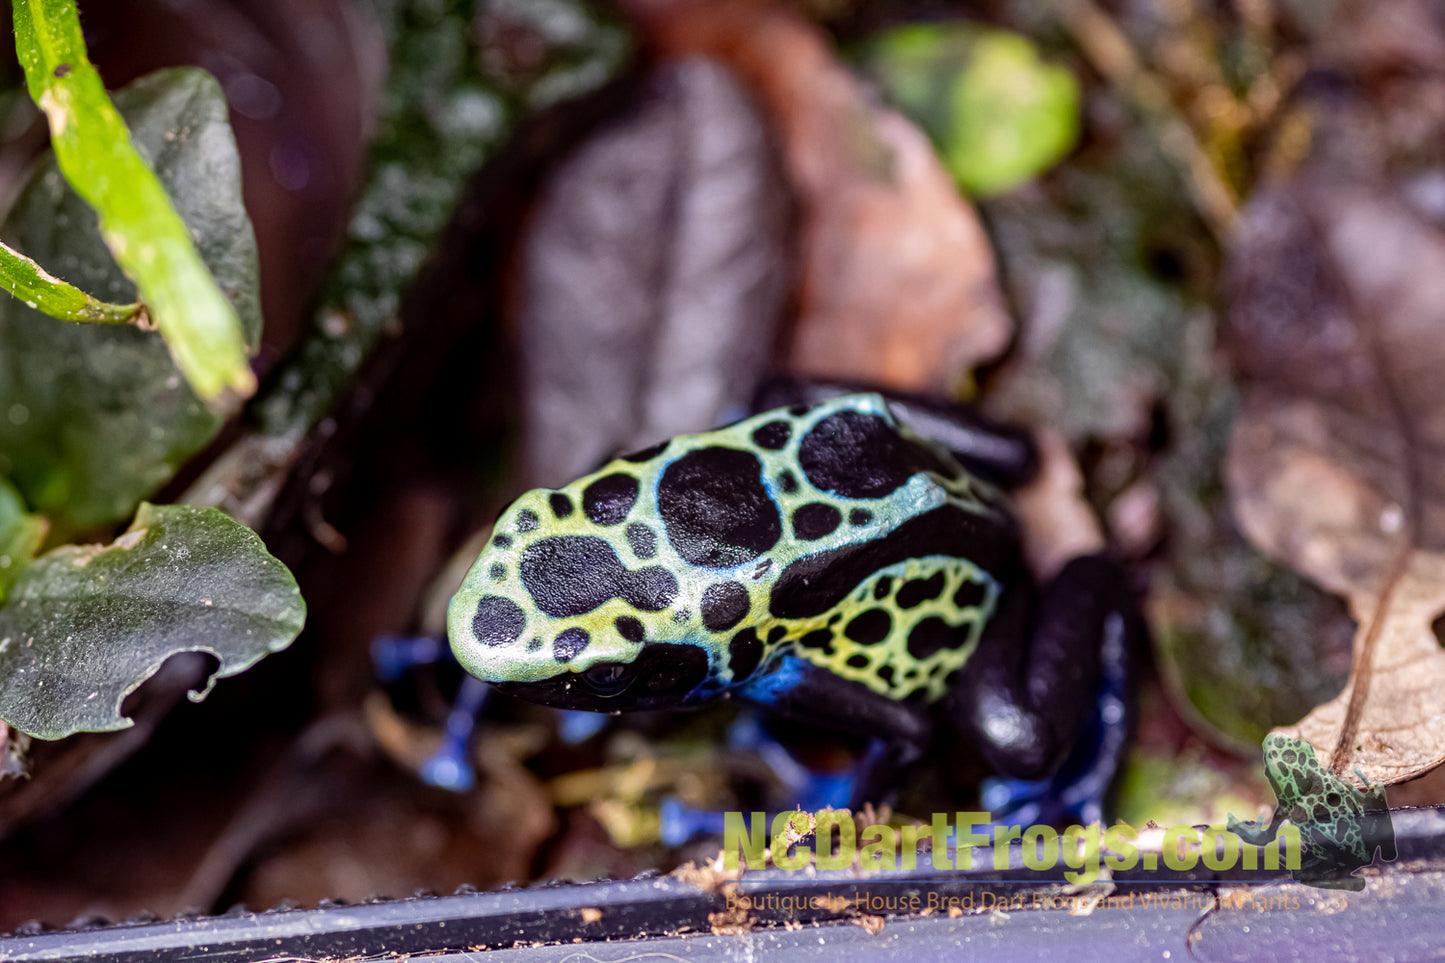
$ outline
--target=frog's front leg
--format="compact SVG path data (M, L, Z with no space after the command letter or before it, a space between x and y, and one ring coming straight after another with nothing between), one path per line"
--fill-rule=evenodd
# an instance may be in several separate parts
M1004 594L978 648L946 698L945 711L959 731L972 740L996 771L1013 779L992 786L1003 791L999 800L986 793L991 808L1007 810L1009 822L1053 822L1066 813L1088 821L1100 818L1102 799L1123 754L1126 730L1127 661L1132 639L1142 628L1120 567L1099 555L1072 560L1038 595L1037 605L1026 580L1019 580Z
M933 728L924 705L893 699L795 656L784 656L740 691L739 696L780 716L825 729L868 737L871 742L855 773L848 806L857 808L868 802L882 802L899 783L903 774L926 750Z
M1287 819L1287 812L1281 807L1277 807L1271 821L1266 824L1258 821L1241 821L1232 814L1229 815L1226 829L1244 842L1254 846L1264 846L1274 841L1280 828Z

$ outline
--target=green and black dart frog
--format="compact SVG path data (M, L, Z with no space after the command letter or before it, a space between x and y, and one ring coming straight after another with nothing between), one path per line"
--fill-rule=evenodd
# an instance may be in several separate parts
M612 712L694 708L731 696L779 716L871 739L851 792L851 805L881 800L942 731L971 742L1000 774L1037 781L1067 765L1066 808L1094 819L1124 742L1123 664L1139 619L1119 567L1100 555L1075 559L1040 592L1024 566L1018 527L1002 488L984 476L1016 481L1030 471L1031 448L1014 434L995 431L957 408L868 392L787 404L713 431L680 437L618 459L560 489L527 491L503 511L487 544L449 605L448 629L452 650L464 669L506 693L556 707ZM1069 756L1082 731L1091 729L1087 749Z
M1262 846L1274 841L1286 820L1298 829L1300 837L1300 866L1290 872L1294 879L1312 886L1362 891L1366 880L1352 874L1354 870L1372 864L1377 848L1386 862L1397 858L1395 836L1383 785L1371 785L1357 769L1356 773L1365 788L1361 790L1322 766L1311 743L1277 733L1269 734L1263 744L1266 777L1278 800L1271 822L1264 825L1242 822L1231 814L1226 828L1249 844Z

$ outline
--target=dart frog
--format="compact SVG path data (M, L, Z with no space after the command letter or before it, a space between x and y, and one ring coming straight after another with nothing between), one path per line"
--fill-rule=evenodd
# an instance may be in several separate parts
M1321 765L1311 743L1273 732L1263 742L1266 777L1278 800L1270 823L1243 822L1230 814L1227 829L1252 845L1265 845L1273 841L1286 820L1299 830L1301 844L1300 865L1291 876L1309 886L1363 891L1366 880L1352 874L1354 870L1372 864L1377 848L1385 861L1395 860L1397 853L1393 827L1383 785L1371 785L1358 768L1355 773L1365 787L1362 791Z
M950 407L892 395L812 393L717 430L683 436L625 456L557 490L531 490L509 505L448 608L448 632L454 656L469 673L508 694L552 706L608 712L697 708L727 697L747 701L773 715L871 739L851 786L850 805L881 801L942 731L971 742L1000 774L1018 780L1042 780L1064 766L1079 814L1095 819L1123 745L1122 667L1138 620L1120 568L1100 555L1075 559L1040 590L1024 566L1019 530L999 481L1016 484L1031 472L1028 442ZM1107 734L1073 757L1069 753L1093 718ZM1035 784L1018 783L1014 799L1038 796Z

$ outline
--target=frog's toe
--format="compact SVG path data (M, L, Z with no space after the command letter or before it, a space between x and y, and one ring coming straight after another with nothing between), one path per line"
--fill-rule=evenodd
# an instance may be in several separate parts
M475 773L465 756L465 752L458 753L450 747L445 747L423 763L419 770L420 778L429 785L457 792L467 791L475 785Z

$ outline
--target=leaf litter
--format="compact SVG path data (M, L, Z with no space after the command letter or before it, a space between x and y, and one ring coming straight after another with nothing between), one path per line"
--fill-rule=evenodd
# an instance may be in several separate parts
M1438 480L1445 469L1445 399L1437 375L1445 358L1438 305L1445 303L1445 237L1387 192L1308 174L1254 200L1234 250L1231 321L1238 356L1252 380L1230 449L1229 473L1235 509L1245 530L1259 546L1348 600L1359 627L1350 682L1338 697L1313 711L1291 732L1310 741L1336 773L1358 765L1372 781L1394 783L1413 777L1445 760L1445 718L1439 696L1445 689L1445 658L1431 625L1445 608L1445 493Z

